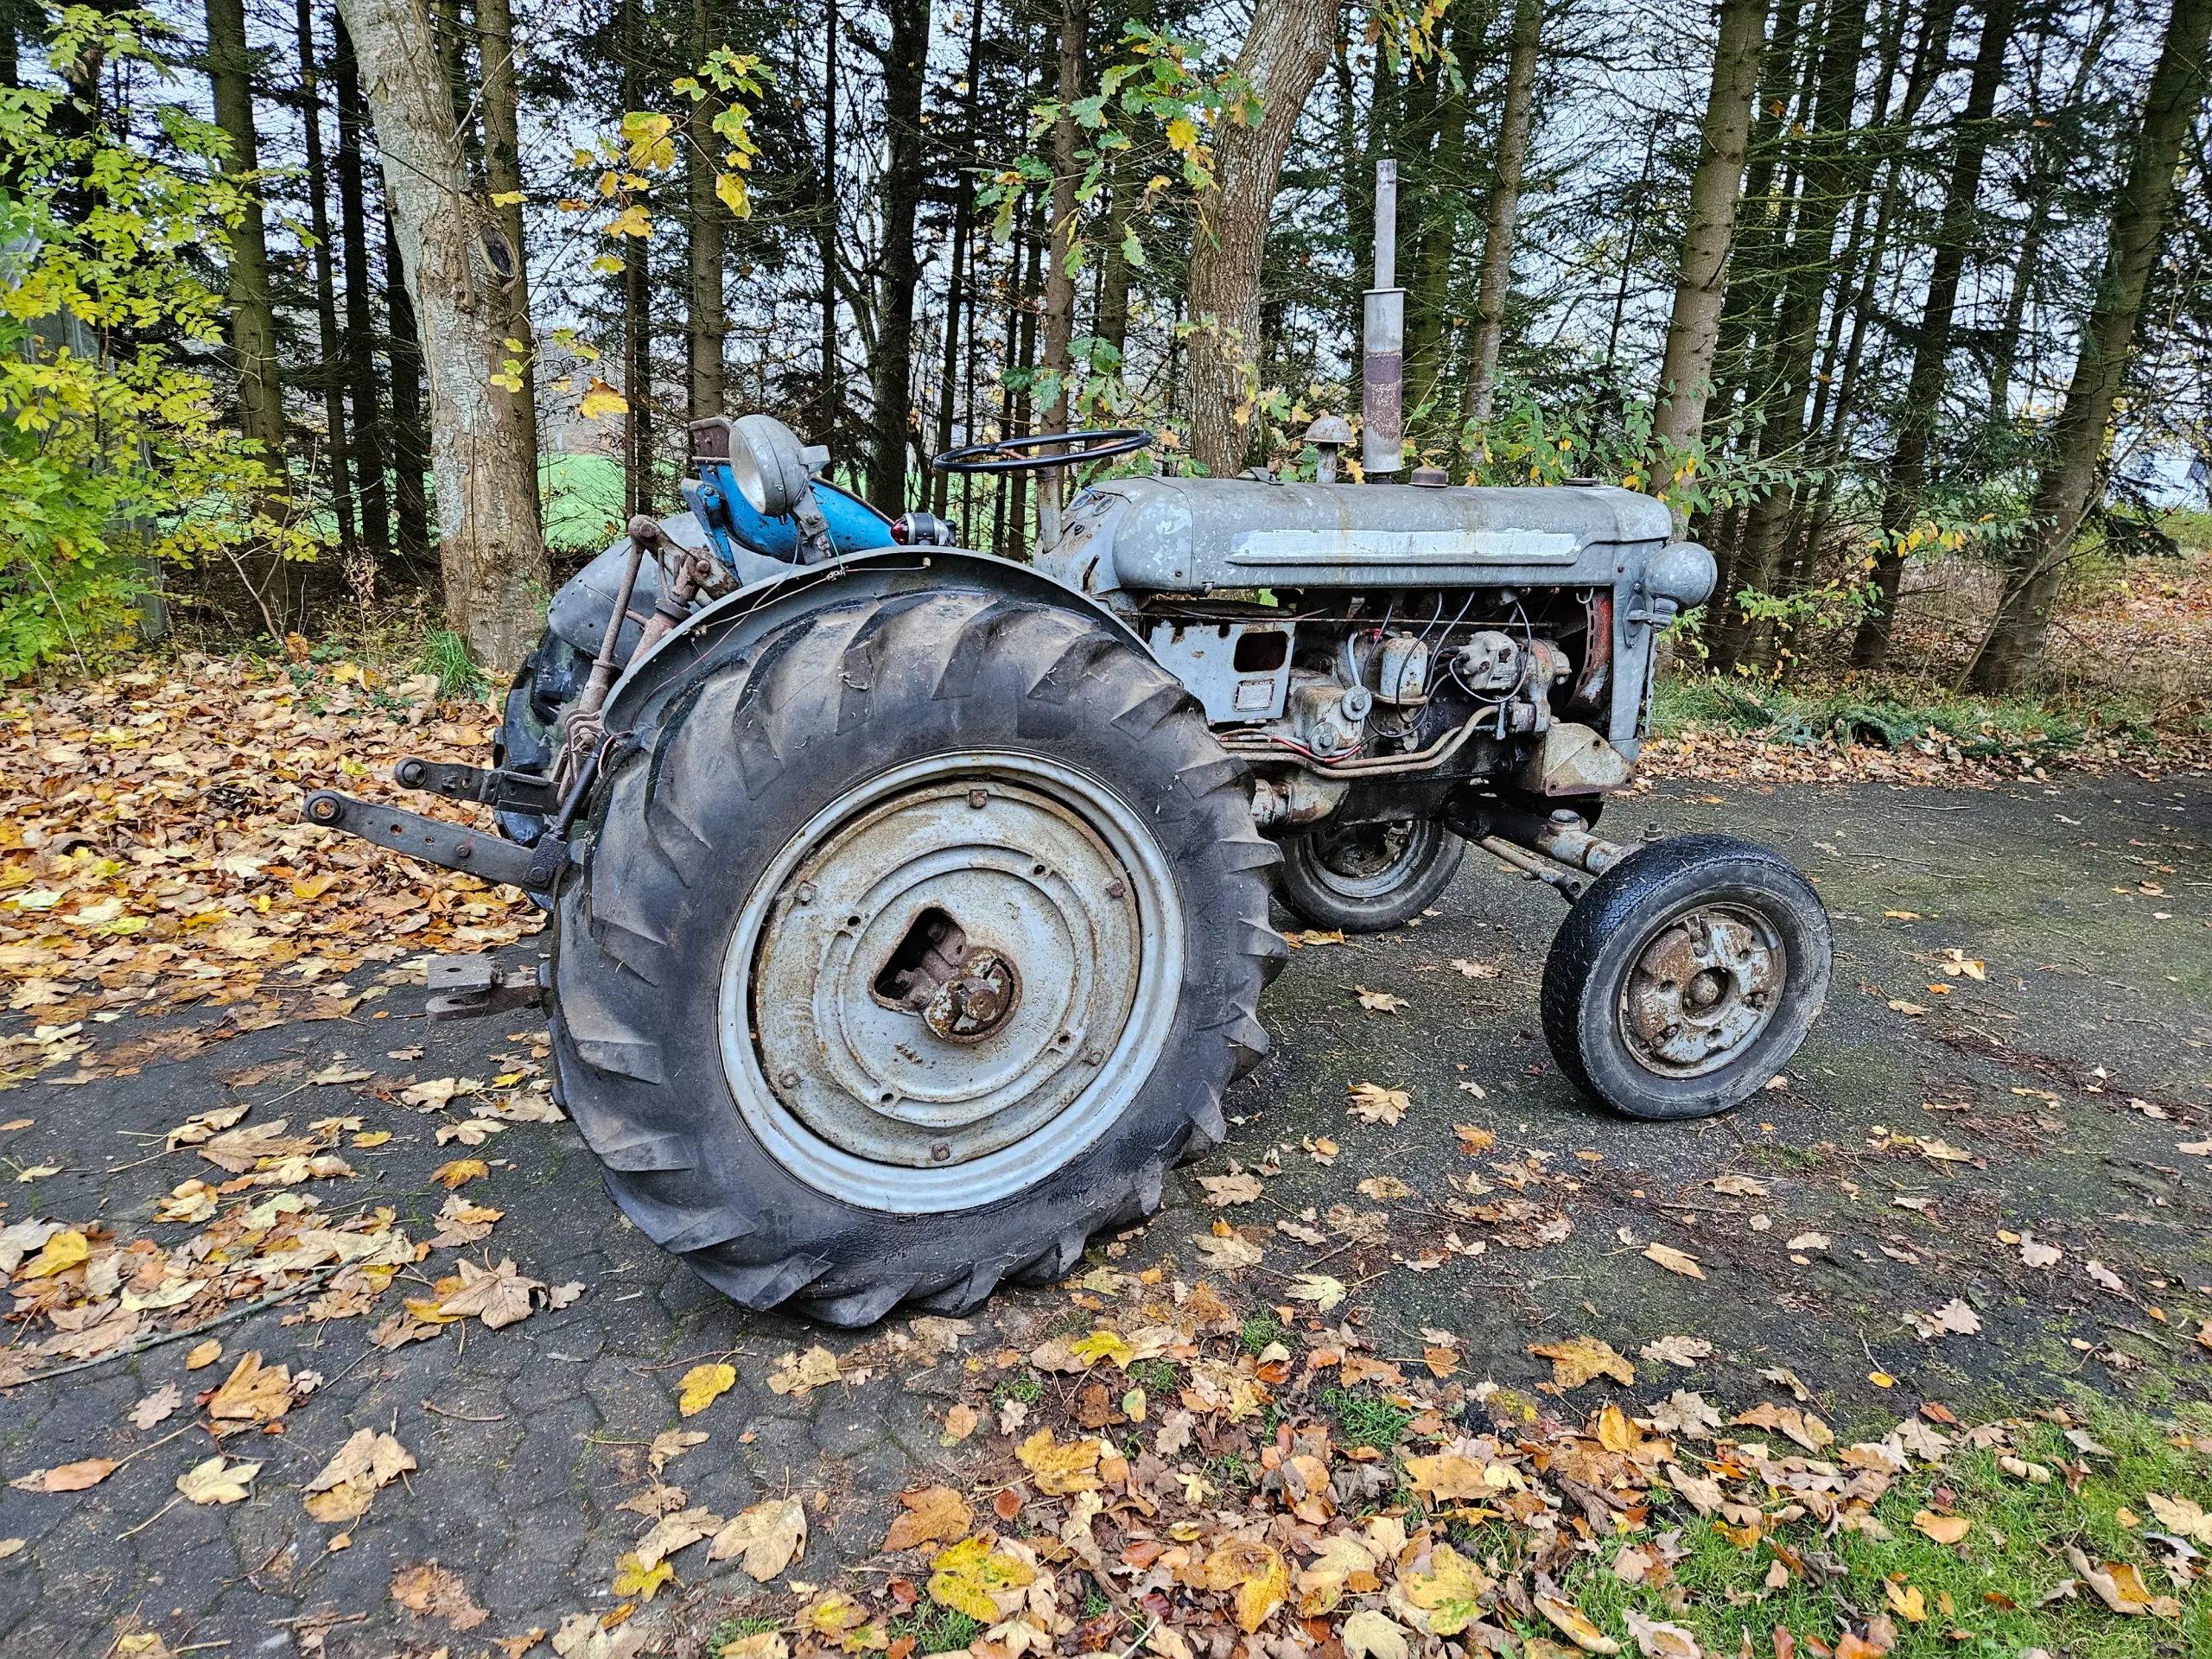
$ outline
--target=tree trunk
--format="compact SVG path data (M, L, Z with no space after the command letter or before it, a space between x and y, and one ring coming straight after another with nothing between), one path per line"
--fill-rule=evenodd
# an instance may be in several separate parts
M1286 152L1306 99L1330 58L1341 0L1258 0L1235 68L1262 104L1261 119L1249 125L1226 124L1215 137L1215 183L1201 194L1187 280L1188 313L1196 326L1188 338L1192 454L1213 476L1233 475L1243 465L1250 409L1251 353L1258 344L1260 277L1268 221Z
M978 108L982 37L982 6L971 3L965 73L962 164L957 171L954 230L950 256L936 446L940 454L952 448L956 409L961 384L963 338L968 348L966 442L973 442L974 285L971 278L974 184L971 170L978 154ZM938 472L931 477L931 510L941 518L950 515L951 474ZM963 479L963 519L967 512Z
M688 417L694 422L725 413L725 340L728 329L722 289L726 236L724 210L715 191L717 160L725 146L711 128L723 105L710 91L693 105L686 163L690 290L687 319ZM717 46L712 0L693 0L691 49L695 65L703 64Z
M822 281L820 305L820 400L818 442L834 447L837 442L836 428L843 401L837 327L837 242L839 212L837 188L837 48L841 21L838 0L829 0L824 38L823 136L823 203L817 232Z
M1456 205L1465 185L1462 175L1469 114L1467 99L1440 70L1433 74L1432 123L1435 131L1434 148L1425 159L1421 185L1413 194L1416 213L1406 327L1404 407L1408 421L1421 410L1419 433L1439 442L1449 438L1449 415L1434 408L1448 353L1446 321L1451 305L1450 281L1459 226ZM1454 26L1449 38L1450 49L1459 52L1467 47L1467 29Z
M1897 417L1898 437L1889 464L1880 522L1882 538L1872 577L1877 594L1874 608L1859 624L1851 656L1853 667L1877 671L1886 664L1891 643L1893 616L1906 558L1899 539L1918 519L1928 455L1942 402L1959 288L1974 226L1995 99L2004 76L2005 49L2012 35L2016 0L1988 0L1966 103L1957 126L1953 164L1936 231L1927 291L1903 407Z
M227 299L237 368L240 429L245 438L260 441L266 465L281 476L284 469L285 429L260 182L249 179L243 189L243 211L231 238ZM251 79L252 61L247 42L244 0L207 0L207 66L216 123L229 141L222 170L228 177L251 175L259 169Z
M871 455L868 471L868 499L879 510L895 517L906 510L906 462L912 415L912 336L920 270L916 219L924 181L922 111L931 31L930 0L887 0L888 36L881 61L887 162L878 187L882 238L871 378Z
M419 319L429 396L431 460L435 474L445 607L449 620L482 662L502 667L516 664L537 639L550 575L537 524L536 463L510 398L495 395L489 381L505 357L500 304L482 277L477 227L494 221L488 204L467 176L430 29L420 0L340 0L378 129L395 237L410 296Z
M1834 242L1851 173L1849 130L1864 41L1864 11L1853 0L1831 0L1822 13L1809 130L1802 136L1802 188L1771 334L1765 422L1759 447L1762 459L1800 452L1806 435L1807 403L1821 313L1833 265ZM1770 591L1776 585L1781 556L1798 506L1795 482L1784 480L1749 506L1734 574L1736 590ZM1771 627L1754 626L1740 609L1731 607L1714 632L1712 660L1716 667L1729 667L1745 657L1769 663L1775 639Z
M1730 245L1745 167L1769 0L1721 0L1718 39L1688 207L1659 385L1654 434L1677 448L1688 448L1700 441L1719 323ZM1672 477L1655 476L1649 481L1655 492L1663 491Z
M351 404L350 452L359 495L360 536L369 560L379 568L390 561L391 534L380 423L361 137L367 118L351 38L340 21L335 29L333 73L338 113L337 182L340 200L340 232L344 251L346 377Z
M649 289L651 250L648 238L627 235L621 238L624 335L625 516L654 515L656 497L652 423L652 335ZM644 99L644 0L623 0L620 10L622 114L640 111Z
M430 563L425 480L431 466L423 414L423 354L415 308L408 289L391 199L387 189L383 213L391 378L391 428L397 542L403 562L416 576L427 574Z
M1058 38L1057 94L1061 111L1053 131L1053 172L1049 209L1050 260L1043 299L1043 372L1052 380L1052 390L1039 430L1061 433L1070 429L1071 355L1076 296L1074 267L1078 242L1077 207L1077 127L1071 106L1083 96L1083 70L1087 34L1087 10L1083 0L1062 0ZM1049 467L1038 473L1038 550L1049 550L1058 540L1064 472Z
M301 79L300 92L313 236L320 359L316 371L325 404L327 459L331 496L343 562L357 595L365 603L373 598L374 565L362 562L353 509L344 403L345 354L339 328L327 201L327 178L321 127L322 111L314 32L313 0L296 0L296 18Z
M1994 696L2008 693L2041 672L2051 613L2075 537L2101 479L2114 404L2121 390L2145 290L2172 201L2176 168L2205 96L2208 41L2212 41L2212 0L2175 0L2124 183L2115 200L2104 264L2063 410L2055 423L2027 525L2014 550L2000 610L1968 673L1973 690Z
M1108 182L1109 197L1096 327L1097 336L1113 349L1112 364L1117 373L1122 368L1127 346L1133 270L1123 250L1132 226L1135 184L1117 160L1109 169Z
M1507 300L1510 287L1512 254L1523 172L1529 147L1535 79L1540 60L1543 0L1516 0L1504 105L1497 142L1493 182L1487 206L1485 234L1465 404L1466 419L1479 426L1491 417Z
M519 365L520 390L500 389L495 393L510 400L534 463L538 444L534 396L536 347L530 304L519 148L516 49L509 0L475 0L481 93L485 178L496 224L506 245L510 270L494 289L504 307L505 339L515 343L509 353Z

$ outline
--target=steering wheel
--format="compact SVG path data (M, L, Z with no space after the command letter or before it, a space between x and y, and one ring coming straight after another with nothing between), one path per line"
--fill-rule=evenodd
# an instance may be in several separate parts
M960 448L937 455L931 463L934 471L952 474L994 474L1070 467L1111 458L1146 448L1154 442L1154 433L1139 427L1034 435ZM1079 444L1090 446L1055 454L1031 454L1046 445Z

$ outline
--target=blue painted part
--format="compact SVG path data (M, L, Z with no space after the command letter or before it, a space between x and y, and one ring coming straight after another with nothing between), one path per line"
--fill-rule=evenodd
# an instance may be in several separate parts
M754 511L736 487L727 463L703 466L699 480L684 480L678 487L707 535L718 558L734 569L738 569L737 549L788 562L797 557L798 537L795 522L790 518L768 518ZM841 555L894 545L888 518L855 497L824 480L812 480L813 494L824 516L836 551Z

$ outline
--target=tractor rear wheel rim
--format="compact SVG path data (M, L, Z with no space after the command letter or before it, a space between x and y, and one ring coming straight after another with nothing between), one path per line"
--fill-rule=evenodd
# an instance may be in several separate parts
M1624 982L1618 1009L1619 1030L1630 1052L1642 1066L1661 1076L1686 1079L1708 1074L1737 1060L1768 1027L1782 1002L1789 968L1786 945L1770 918L1750 905L1707 901L1690 906L1663 919L1648 933Z
M1351 900L1382 899L1400 889L1426 867L1442 830L1433 819L1421 819L1349 826L1335 830L1315 830L1313 866L1317 878L1327 888Z
M995 753L921 759L853 787L814 816L772 863L738 918L725 958L720 1006L724 1067L746 1124L779 1164L821 1192L865 1207L901 1214L970 1208L1020 1192L1081 1154L1136 1098L1168 1039L1181 992L1182 917L1171 870L1142 817L1097 780L1043 756Z

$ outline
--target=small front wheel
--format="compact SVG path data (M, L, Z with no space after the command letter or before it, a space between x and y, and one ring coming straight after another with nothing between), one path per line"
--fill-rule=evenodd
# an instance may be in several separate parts
M1605 873L1576 903L1555 938L1544 969L1542 1014L1548 1041L1563 1071L1624 1115L1652 1121L1711 1116L1738 1104L1764 1085L1796 1052L1824 1001L1833 963L1832 936L1824 906L1807 880L1777 854L1733 837L1700 834L1669 839L1639 849Z
M1465 842L1433 817L1334 826L1327 823L1285 841L1279 895L1288 908L1311 925L1353 932L1375 932L1398 926L1421 913L1449 887L1465 852Z

